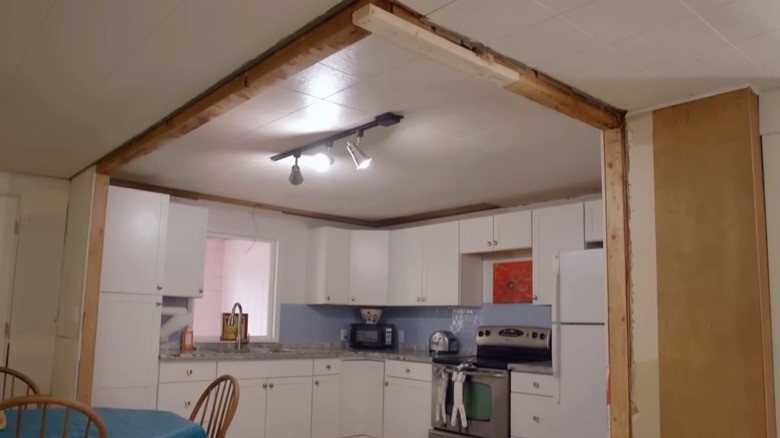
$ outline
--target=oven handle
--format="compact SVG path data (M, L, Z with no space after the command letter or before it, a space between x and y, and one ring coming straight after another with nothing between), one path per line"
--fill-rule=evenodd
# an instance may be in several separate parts
M465 369L460 370L456 367L448 366L441 366L440 369L443 369L451 373L458 372L458 371L463 372L464 375L468 376L483 377L504 378L508 377L508 373L504 372L477 371Z

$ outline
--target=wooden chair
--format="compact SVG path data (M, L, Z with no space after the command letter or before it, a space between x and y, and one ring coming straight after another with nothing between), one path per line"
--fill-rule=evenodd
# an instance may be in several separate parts
M190 417L190 421L196 422L205 428L209 438L224 438L235 414L238 405L240 392L237 380L233 376L224 375L219 377L208 386L199 399Z
M36 395L40 394L40 391L34 381L22 373L10 368L0 367L0 401L2 401L19 396Z
M5 410L8 421L7 427L12 430L16 429L15 438L22 437L22 426L25 425L25 436L30 436L30 431L39 430L35 435L50 437L52 432L59 434L60 427L62 427L62 438L67 438L75 436L71 431L81 434L83 426L84 438L88 438L94 426L99 438L107 438L106 430L103 422L94 410L78 401L49 395L33 395L14 398L0 402L0 411ZM83 425L80 417L72 418L73 410L84 416ZM28 425L30 421L39 421L41 425L37 427ZM46 433L47 420L50 420L49 434ZM15 407L15 420L11 415Z

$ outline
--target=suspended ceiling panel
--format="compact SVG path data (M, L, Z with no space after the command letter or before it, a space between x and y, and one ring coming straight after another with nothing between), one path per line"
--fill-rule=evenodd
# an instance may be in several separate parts
M600 186L600 132L501 89L497 86L419 56L372 36L338 53L159 150L126 166L118 176L136 181L357 218L380 219L484 202L512 205L516 203L598 191ZM399 125L369 130L360 146L375 159L369 169L357 171L346 152L344 140L335 145L336 164L326 173L315 172L304 157L301 164L305 182L297 187L287 182L293 159L271 162L270 156L372 120L377 114L393 111L406 117Z
M406 4L424 14L434 23L464 35L542 71L613 105L630 110L646 108L749 83L768 88L780 85L780 2L775 0L483 0L402 0Z
M245 63L334 6L339 0L296 0L294 7L277 0L143 0L121 1L95 0L71 1L39 0L3 0L0 4L0 169L63 177L68 177L150 126Z

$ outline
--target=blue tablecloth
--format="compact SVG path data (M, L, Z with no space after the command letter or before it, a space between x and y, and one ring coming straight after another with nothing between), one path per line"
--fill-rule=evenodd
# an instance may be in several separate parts
M206 434L202 427L173 413L161 411L105 408L96 408L95 410L104 422L109 438L207 438ZM41 412L37 409L29 409L22 412L22 437L39 437ZM47 414L46 437L58 438L62 437L65 410L58 408L49 408ZM73 411L69 420L70 425L68 437L84 437L86 422L86 417ZM7 429L0 432L0 438L9 438L15 437L17 410L6 411L7 423ZM98 437L94 425L91 429L90 437Z

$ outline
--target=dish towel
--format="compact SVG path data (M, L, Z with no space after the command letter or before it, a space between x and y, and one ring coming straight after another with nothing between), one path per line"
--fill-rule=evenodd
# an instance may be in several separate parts
M468 425L465 411L465 407L463 397L463 387L466 377L462 371L458 371L453 374L452 380L454 384L453 389L453 405L451 423L452 426L457 426L457 419L459 415L463 429L468 427Z
M436 422L444 424L447 424L446 401L446 397L449 380L448 371L442 370L437 383L437 398L435 411L436 413Z
M0 410L0 430L4 430L6 428L7 422L6 417L4 411Z

